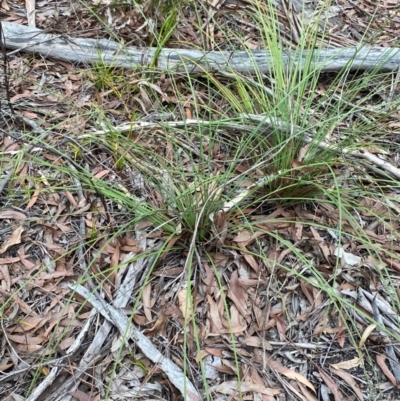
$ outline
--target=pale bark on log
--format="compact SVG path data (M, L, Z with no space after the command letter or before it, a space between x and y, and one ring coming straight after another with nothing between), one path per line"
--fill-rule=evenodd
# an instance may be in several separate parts
M118 43L104 39L71 38L59 35L47 34L38 29L14 23L2 21L2 25L7 48L23 51L74 63L90 64L100 62L115 66L134 69L140 66L148 66L152 64L157 51L156 48L145 48L125 47ZM206 71L211 72L230 72L234 71L246 74L251 74L256 72L267 73L273 70L274 59L269 50L237 51L233 52L223 51L212 51L208 52L188 49L162 49L159 54L154 65L160 69L178 72L197 73ZM345 67L352 70L368 70L377 69L383 71L390 71L397 70L400 65L400 48L384 48L363 46L338 49L329 49L294 51L290 50L282 52L282 60L285 66L295 66L302 71L308 63L310 55L313 68L322 71L339 71Z

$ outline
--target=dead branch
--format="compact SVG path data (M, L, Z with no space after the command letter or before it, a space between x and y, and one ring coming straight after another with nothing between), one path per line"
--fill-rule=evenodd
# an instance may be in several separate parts
M131 69L152 64L156 53L156 48L143 48L127 47L107 39L68 38L64 36L45 33L38 29L9 22L2 22L3 30L7 48L30 53L37 53L43 56L70 62L88 64L103 62L107 64ZM263 73L271 71L274 59L268 50L238 51L234 52L220 51L205 52L200 50L182 49L162 49L156 60L155 66L161 69L179 72L196 73L204 71L215 72L222 71L246 73L251 74L257 70ZM304 69L310 57L314 68L323 71L338 71L345 67L356 70L378 69L384 71L391 71L397 69L400 63L400 48L383 48L362 46L337 49L305 50L283 52L282 57L285 66L295 65L298 69Z

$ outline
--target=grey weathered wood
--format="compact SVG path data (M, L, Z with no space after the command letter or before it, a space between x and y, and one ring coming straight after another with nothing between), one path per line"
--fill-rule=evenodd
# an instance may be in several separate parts
M9 22L2 22L7 48L33 53L37 53L47 57L77 63L90 64L96 62L103 61L108 64L131 69L152 64L156 52L156 48L146 48L126 47L110 40L102 39L98 40L83 38L75 38L45 33L38 29ZM183 72L196 73L203 71L235 71L243 73L253 73L257 70L266 73L272 70L273 58L268 50L262 50L227 52L214 51L208 52L186 49L163 49L158 56L156 66L161 69ZM311 52L313 65L323 71L338 71L347 66L353 70L379 69L385 71L398 70L400 63L400 48L355 47L338 49L323 49L318 51L308 50L283 52L282 58L285 65L292 63L302 70L306 64Z

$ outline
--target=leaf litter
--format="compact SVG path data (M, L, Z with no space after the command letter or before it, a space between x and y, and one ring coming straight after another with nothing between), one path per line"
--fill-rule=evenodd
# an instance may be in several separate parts
M27 57L17 53L10 57L12 92L11 102L25 120L9 119L2 142L2 175L14 168L14 155L22 155L14 178L3 185L7 190L0 214L0 284L2 339L0 369L1 399L23 399L57 400L69 394L79 400L99 400L107 394L110 399L151 398L176 399L186 392L187 399L202 399L201 362L208 368L209 391L213 399L238 399L241 394L261 400L308 399L371 399L364 374L391 399L396 399L398 352L385 330L399 331L399 319L381 272L389 269L392 281L398 283L398 238L391 238L398 229L398 195L394 191L390 205L383 200L361 198L366 210L360 215L371 249L383 251L381 261L365 256L366 245L356 242L353 222L342 219L335 205L324 203L315 208L281 207L250 214L255 231L240 227L243 223L223 210L212 215L214 242L210 252L201 252L191 288L186 287L185 254L176 247L181 238L169 238L151 222L128 226L133 213L95 191L97 185L115 182L122 191L163 208L166 197L147 184L141 173L147 166L127 163L118 169L117 153L101 140L96 144L80 135L95 127L108 131L110 127L98 127L95 114L86 112L95 101L116 124L128 122L133 112L150 117L156 106L151 89L160 95L159 102L168 101L178 114L182 96L176 92L186 93L186 113L191 118L190 96L183 79L175 89L166 75L156 84L137 79L138 92L121 100L117 95L128 78L123 71L114 71L125 78L109 89L98 88L69 63ZM39 27L61 31L86 20L86 30L74 29L76 36L106 35L89 12L77 3L37 2L36 22ZM151 46L151 26L145 23L139 9L125 11L109 7L108 2L99 2L102 18L123 38L141 46ZM195 141L181 136L174 138L160 125L157 133L128 132L137 143L158 153L174 149L174 140L182 145L182 160L189 159L188 153L199 154ZM229 14L218 1L209 5L223 26L233 25L247 34L255 27L243 13ZM174 39L201 44L190 7ZM331 281L335 295L346 300L340 311L313 278L313 273ZM351 10L341 16L361 20L375 8L366 1L359 8L350 3L336 7ZM346 43L355 44L365 23L357 25L350 18L347 25L340 24ZM8 21L28 22L18 9L23 3L3 1ZM294 11L284 7L282 30L294 38ZM207 42L209 49L227 49L223 35L213 31ZM169 251L152 267L155 252L163 246ZM361 334L358 351L348 340L357 331ZM393 21L381 41L389 42L392 30L398 31ZM336 228L340 222L345 241L338 244ZM377 24L391 6L389 2L372 24ZM37 127L53 134L37 138ZM354 324L345 325L346 313L352 314ZM65 166L78 168L82 175L73 175ZM261 44L250 38L247 45L258 49ZM250 2L244 1L230 7L246 8ZM23 154L23 143L32 145L30 151ZM315 272L303 262L312 259ZM167 146L159 144L159 135L167 140ZM161 18L148 2L154 18ZM335 7L330 7L335 19L339 14ZM253 175L247 189L259 178ZM371 316L380 324L371 326ZM195 337L202 348L196 351ZM131 334L128 321L134 322ZM182 375L185 362L187 378ZM187 172L193 167L186 163ZM79 292L75 284L79 278Z

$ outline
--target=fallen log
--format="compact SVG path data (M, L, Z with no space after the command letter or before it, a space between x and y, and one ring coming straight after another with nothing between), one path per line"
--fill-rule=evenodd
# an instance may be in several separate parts
M223 51L208 51L164 48L158 53L156 48L146 48L128 47L107 39L69 38L65 35L48 34L36 28L9 22L1 22L7 48L30 53L36 53L43 56L70 62L88 64L103 62L109 65L132 69L142 66L153 65L160 69L186 73L213 72L230 72L234 71L246 74L251 74L255 72L268 73L273 69L274 58L268 50L237 51L233 52ZM321 71L339 71L345 67L352 70L373 70L389 71L398 70L400 63L400 48L388 48L363 46L355 47L313 50L283 51L282 56L283 63L287 66L293 65L302 70L308 64L310 55L313 67Z

